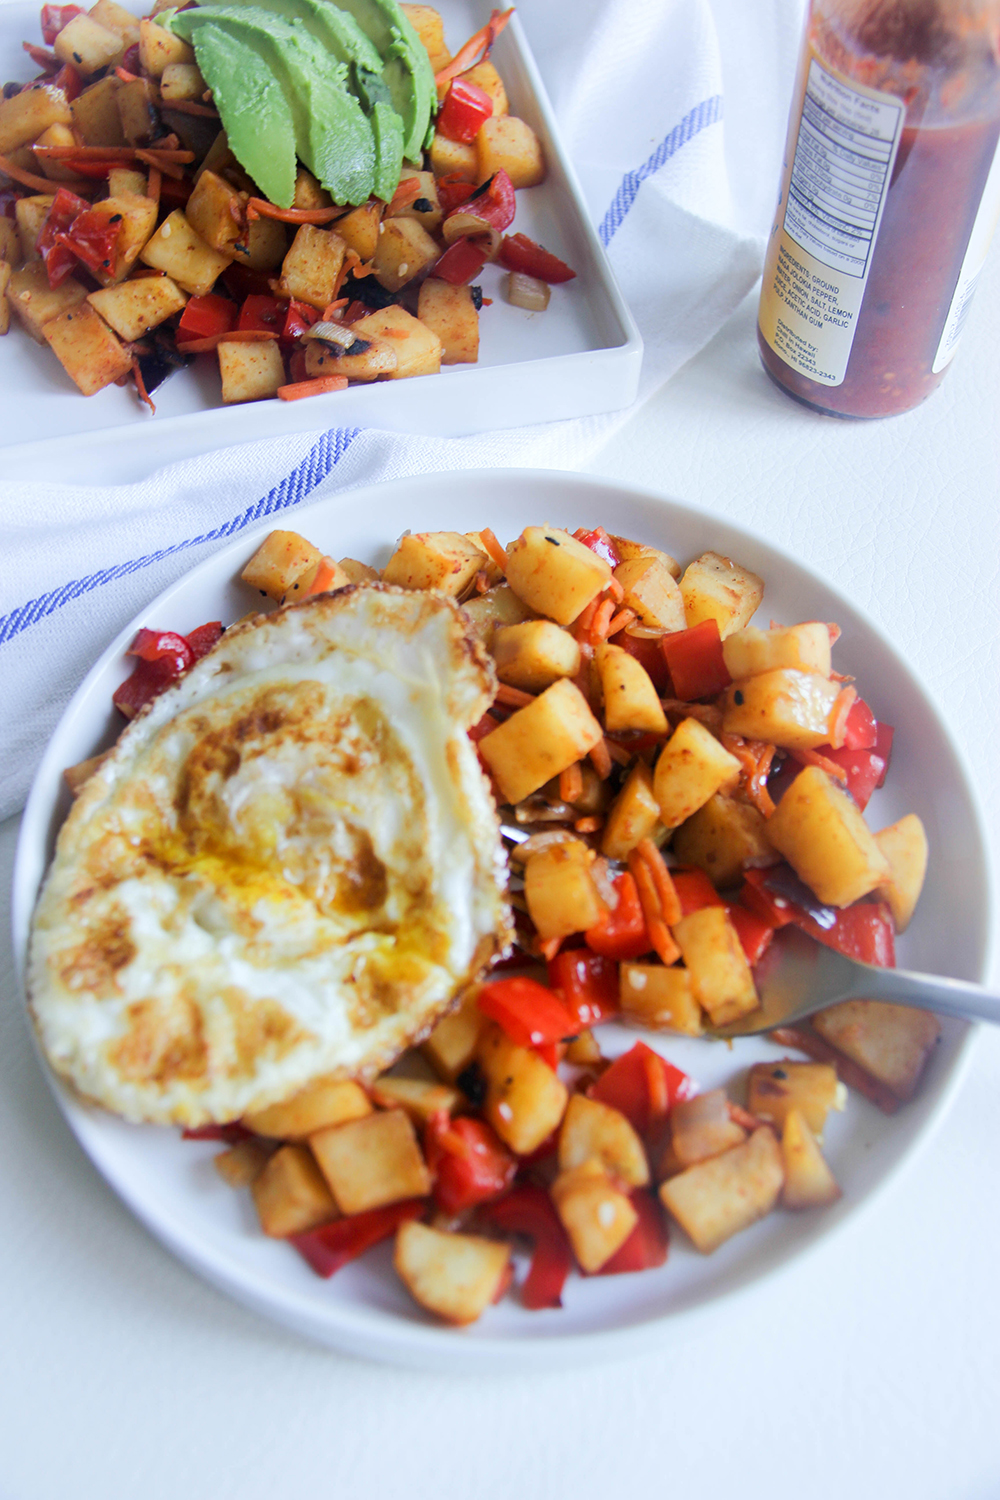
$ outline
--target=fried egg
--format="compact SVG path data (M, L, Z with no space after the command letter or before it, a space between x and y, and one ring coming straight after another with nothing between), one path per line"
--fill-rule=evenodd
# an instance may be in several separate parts
M137 717L83 789L62 829L36 911L29 961L29 999L39 1035L51 1064L80 1094L131 1120L192 1125L226 1120L290 1097L318 1076L370 1078L421 1037L508 938L504 858L491 792L465 731L485 713L496 689L492 666L451 599L378 585L348 588L238 625L200 662Z

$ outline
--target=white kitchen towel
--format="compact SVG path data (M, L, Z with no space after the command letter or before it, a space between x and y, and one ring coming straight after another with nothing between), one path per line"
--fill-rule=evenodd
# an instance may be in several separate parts
M646 343L640 400L647 398L709 340L751 288L758 274L777 182L804 0L521 0L519 8L601 237ZM144 603L228 538L273 516L286 525L295 506L337 489L419 472L506 464L583 470L629 415L616 414L455 440L428 439L366 430L338 429L241 446L162 469L143 482L113 487L19 482L5 486L0 503L0 671L4 702L0 725L0 818L20 807L46 739L90 663Z

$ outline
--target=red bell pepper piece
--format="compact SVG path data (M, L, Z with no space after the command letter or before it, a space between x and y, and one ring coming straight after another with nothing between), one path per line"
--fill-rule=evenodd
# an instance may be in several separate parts
M71 63L65 63L52 78L50 86L62 90L68 102L71 102L79 96L83 87L83 78L78 69Z
M448 139L466 144L473 142L484 122L493 115L493 102L487 91L461 77L452 80L436 120L436 129Z
M843 747L849 749L875 749L877 734L877 723L871 710L863 699L857 696L851 706L844 727Z
M521 976L512 976L486 985L479 992L478 1007L485 1015L498 1022L510 1038L518 1045L537 1048L572 1037L580 1031L581 1025L575 1012L552 990L531 979Z
M614 644L619 646L636 659L645 669L658 693L671 694L672 690L669 670L660 644L662 637L652 637L632 636L625 630L615 634Z
M169 631L156 631L141 627L126 655L135 655L146 662L164 663L165 670L169 670L174 678L183 674L193 663L193 653L185 637L177 633Z
M141 629L126 654L138 657L137 665L130 677L117 688L112 696L113 704L130 720L149 702L159 695L163 690L190 668L195 659L194 652L184 637L174 632L161 632Z
M461 204L466 202L478 192L476 185L463 179L458 172L444 174L436 180L439 203L446 216Z
M288 1242L298 1250L318 1275L327 1278L375 1244L388 1237L403 1223L420 1217L426 1206L424 1199L408 1199L394 1204L338 1219L313 1230L290 1236Z
M677 869L670 872L681 905L682 917L706 907L726 905L724 901L717 891L709 877L701 869Z
M602 1074L589 1090L590 1097L617 1109L627 1117L639 1134L643 1135L679 1100L690 1098L697 1092L697 1085L684 1073L669 1063L643 1042L637 1042L630 1051L623 1054ZM656 1109L657 1100L652 1097L651 1074L658 1075L662 1069L662 1077L657 1076L657 1092L666 1101L666 1110Z
M288 304L287 312L283 329L280 338L282 342L293 342L298 339L320 318L321 314L314 308L302 302L292 299Z
M526 274L551 284L563 283L575 278L577 274L566 263L521 232L511 236L505 236L500 248L499 261L509 269Z
M820 942L854 959L881 967L895 967L894 926L888 906L881 902L872 903L861 902L837 912L833 926L826 929L804 913L796 913L794 920L799 927Z
M884 785L891 757L894 734L894 729L890 726L877 721L876 728L876 742L874 747L875 753L884 759L884 768L877 784L879 788Z
M288 311L288 303L268 293L267 295L248 295L240 309L236 325L236 329L258 332L280 332L284 327Z
M435 1175L434 1200L445 1213L456 1214L498 1197L510 1186L517 1171L518 1161L503 1144L489 1125L481 1119L464 1116L452 1120L446 1110L434 1114L428 1122L424 1136L424 1148L428 1166Z
M253 1138L253 1133L238 1120L224 1124L207 1124L199 1127L185 1128L182 1132L182 1139L219 1141L232 1146Z
M513 220L516 212L515 190L506 169L500 168L477 192L454 212L469 213L483 220L498 231L505 230Z
M740 939L748 964L752 967L758 963L770 944L775 930L771 924L739 903L726 903L727 913Z
M446 250L434 266L431 274L436 278L454 285L466 285L481 272L487 258L487 248L466 237L458 240Z
M729 686L732 680L725 664L717 621L708 619L693 627L663 636L660 644L669 669L675 697L689 701L715 696Z
M662 1265L666 1261L669 1243L669 1231L666 1217L655 1195L641 1187L630 1194L632 1204L638 1215L638 1221L631 1234L615 1254L594 1274L609 1275L641 1271Z
M561 1292L574 1261L567 1236L546 1191L535 1184L522 1184L517 1186L505 1197L489 1205L486 1214L498 1228L512 1234L525 1235L533 1241L533 1253L530 1269L521 1289L522 1305L531 1310L562 1307Z
M224 632L224 628L220 621L206 623L187 634L186 640L191 650L195 662L201 659L219 640Z
M236 324L238 310L235 303L217 293L208 293L201 296L193 296L188 300L178 324L178 342L186 342L230 332Z
M637 958L651 951L652 946L634 878L627 870L617 877L614 883L618 896L618 904L613 911L607 911L602 919L585 933L586 946L593 953L618 962Z
M570 1036L617 1013L619 1001L619 980L617 963L614 959L584 947L560 951L548 965L549 982L563 995L567 1007L575 1019Z
M745 871L744 884L739 894L740 903L773 928L780 928L789 924L795 919L791 900L766 888L767 870L752 869Z
M123 225L122 215L113 215L111 219L97 210L88 207L85 211L78 214L69 227L58 235L58 239L94 274L113 272Z
M574 534L574 538L603 559L614 569L619 566L622 560L605 528L599 527L595 529L579 528ZM512 242L505 239L504 245ZM524 235L513 237L523 239Z
M65 188L59 188L48 211L36 244L36 248L45 265L50 286L56 288L71 274L76 262L73 252L65 243L62 237L78 215L90 209L90 204Z
M47 46L52 46L61 30L77 15L84 13L83 8L72 4L64 5L44 4L41 9L40 21L43 40Z
M881 783L885 770L885 761L875 750L842 748L834 749L829 746L820 746L817 752L842 767L847 775L847 788L860 810L864 810L873 792Z

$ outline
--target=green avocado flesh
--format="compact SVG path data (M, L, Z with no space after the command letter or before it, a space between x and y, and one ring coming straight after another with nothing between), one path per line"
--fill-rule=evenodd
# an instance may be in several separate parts
M202 30L218 31L252 51L269 67L290 112L295 132L291 166L293 182L295 153L338 203L359 204L372 194L376 168L374 129L347 83L347 69L298 19L290 21L260 7L238 4L230 6L206 6L180 12L172 19L171 29L196 41ZM228 120L235 110L245 113L240 97L244 91L244 77L235 70L212 92L232 150L249 174L263 187L258 175L240 153ZM262 111L257 116L255 158L281 150L287 158L287 136L272 140L270 115ZM267 194L281 207L290 207L293 189L280 198Z
M260 8L290 21L300 19L308 31L319 40L338 62L349 64L354 63L363 68L381 72L382 63L380 55L368 37L349 14L327 0L226 0L227 6Z
M428 55L415 30L396 0L341 0L340 7L351 15L380 52L383 63L383 77L389 89L393 106L403 120L404 154L407 159L419 162L429 128L432 110L437 104L436 89Z

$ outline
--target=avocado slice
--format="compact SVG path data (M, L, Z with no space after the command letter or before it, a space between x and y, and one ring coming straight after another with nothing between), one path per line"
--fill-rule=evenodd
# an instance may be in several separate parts
M338 203L359 204L371 195L375 170L375 145L372 127L347 83L347 67L334 59L299 20L287 21L257 6L203 6L177 13L170 26L180 35L192 37L205 27L217 28L252 47L270 67L291 109L298 156ZM235 73L215 97L226 133L229 108L242 89L242 79Z
M283 208L292 206L296 171L296 145L292 112L280 84L265 60L250 46L217 27L203 26L194 31L193 42L197 64L217 102L225 99L224 125L231 150L266 198ZM233 79L240 79L240 88L227 100L227 89Z
M349 14L328 0L224 0L228 7L249 7L260 8L290 21L297 19L322 43L338 62L380 72L382 65L381 57L374 45Z
M386 201L391 200L399 183L402 167L404 139L403 121L393 107L389 90L381 75L381 71L376 72L354 65L350 71L351 85L372 125L376 151L376 166L373 194Z
M437 99L434 77L427 53L415 30L396 0L339 0L340 7L351 15L377 48L383 60L383 77L389 90L393 106L403 120L404 138L404 154L408 160L419 162Z

